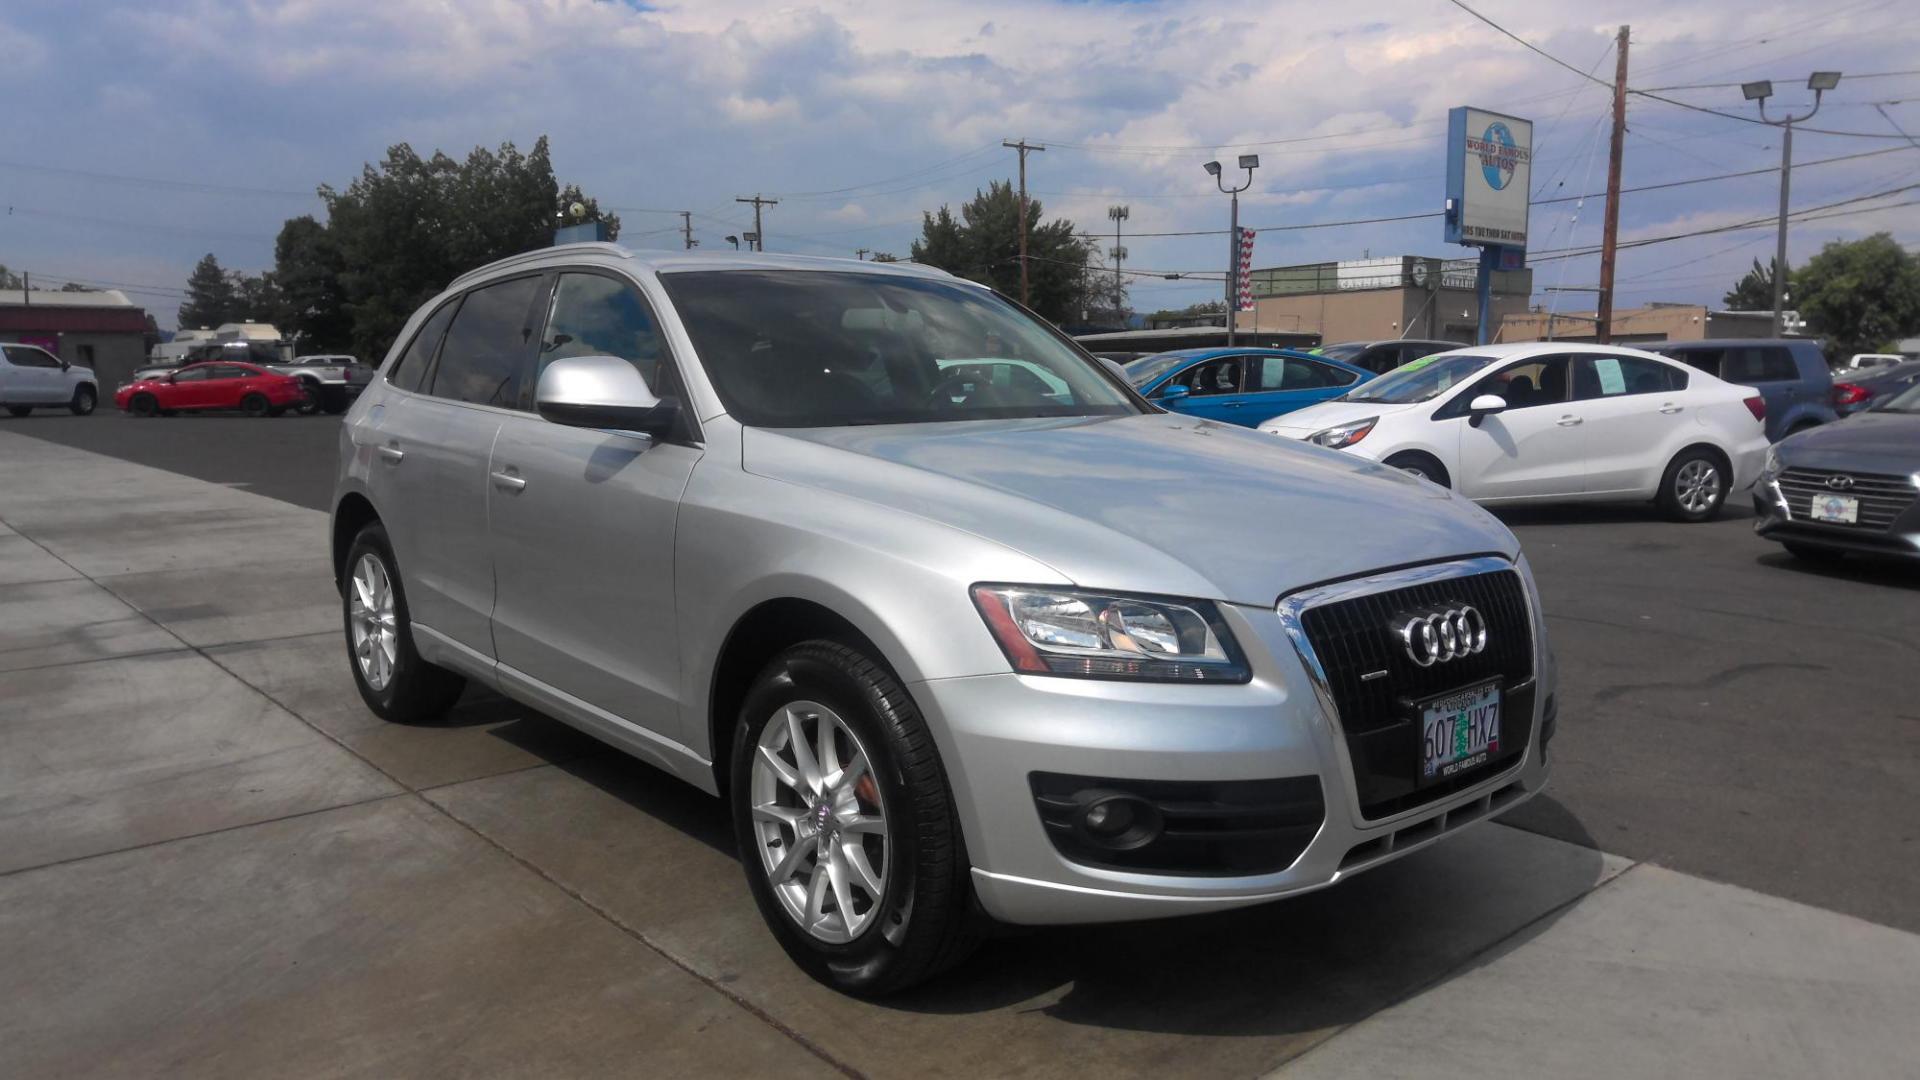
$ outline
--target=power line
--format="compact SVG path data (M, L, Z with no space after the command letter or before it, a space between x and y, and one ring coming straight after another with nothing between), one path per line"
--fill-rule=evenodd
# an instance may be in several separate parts
M1859 208L1832 213L1821 212L1920 189L1920 183L1915 183L1791 212L1788 218L1800 222L1826 219L1860 213L1875 212L1920 203L1916 200L1882 206ZM1777 226L1777 215L1737 223L1656 237L1623 242L1618 245L1621 249L1642 247L1676 240L1753 228ZM1589 256L1598 253L1598 246L1529 252L1528 261L1532 263Z
M1737 88L1743 85L1742 81L1726 82L1686 84L1647 88L1646 93L1702 89L1718 89ZM1920 75L1920 69L1901 71L1845 75L1845 81L1850 83L1858 81L1896 77Z
M6 160L0 160L0 168L43 173L107 182L218 194L280 197L318 200L317 192L247 187L109 173Z
M1603 85L1612 85L1535 45L1479 12L1461 0L1447 0L1452 4L1518 44L1555 64L1584 78ZM1764 124L1764 120L1701 106L1662 96L1650 91L1628 88L1627 93L1678 107L1747 123ZM1799 131L1842 136L1882 139L1898 138L1898 136L1800 127Z

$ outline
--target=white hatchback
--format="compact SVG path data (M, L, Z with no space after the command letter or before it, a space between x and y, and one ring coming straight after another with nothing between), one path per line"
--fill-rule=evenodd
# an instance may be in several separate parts
M1768 445L1764 430L1765 403L1758 393L1651 353L1616 347L1545 342L1471 347L1424 358L1356 388L1346 396L1270 419L1259 430L1346 451L1403 469L1482 503L1654 500L1675 519L1696 522L1714 517L1730 493L1750 488L1762 469Z

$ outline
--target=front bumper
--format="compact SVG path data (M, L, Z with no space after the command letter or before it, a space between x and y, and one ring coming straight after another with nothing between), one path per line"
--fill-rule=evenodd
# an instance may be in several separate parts
M1920 500L1916 502L1884 528L1814 522L1790 512L1788 498L1773 475L1763 474L1752 490L1755 533L1764 539L1837 551L1920 562Z
M1362 816L1345 739L1321 700L1280 614L1274 610L1222 604L1222 611L1253 665L1253 679L1245 685L1184 685L1112 682L1010 674L923 681L911 688L935 733L953 787L979 901L994 917L1017 925L1117 921L1244 907L1320 888L1407 853L1526 800L1545 786L1549 774L1541 724L1552 699L1552 669L1534 613L1535 676L1529 716L1511 718L1527 725L1528 743L1518 762L1432 803L1372 821ZM1325 818L1300 855L1281 870L1248 875L1143 872L1074 861L1063 856L1044 827L1030 778L1037 772L1159 781L1257 781L1314 776L1324 796Z

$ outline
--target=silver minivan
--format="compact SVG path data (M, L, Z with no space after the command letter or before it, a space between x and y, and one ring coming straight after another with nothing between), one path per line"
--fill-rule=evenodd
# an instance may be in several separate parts
M474 681L585 730L725 800L752 895L784 949L814 977L852 993L881 994L925 978L963 957L984 926L1136 919L1252 905L1331 884L1510 808L1543 787L1555 714L1551 660L1530 572L1510 531L1472 504L1388 466L1156 409L1051 326L983 286L922 267L736 253L655 253L584 243L515 256L466 275L416 313L343 426L332 538L352 673L369 708L396 722L440 714Z

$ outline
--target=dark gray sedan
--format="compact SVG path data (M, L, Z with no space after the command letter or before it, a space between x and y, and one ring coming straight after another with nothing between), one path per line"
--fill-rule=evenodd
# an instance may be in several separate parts
M1890 556L1920 561L1920 385L1915 385L1840 423L1822 426L1785 439L1772 449L1754 495L1757 533L1780 542L1796 557L1812 560L1834 560L1849 552Z

